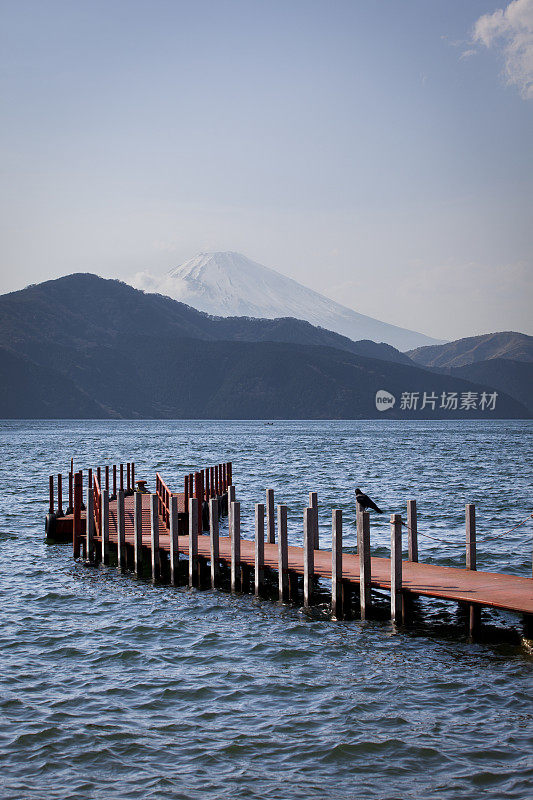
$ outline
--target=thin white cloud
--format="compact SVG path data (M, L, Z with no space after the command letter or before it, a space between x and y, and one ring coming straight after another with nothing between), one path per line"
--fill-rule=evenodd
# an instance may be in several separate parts
M492 13L481 16L475 24L473 37L474 41L483 44L488 48L495 47L502 51L505 61L505 72L509 83L518 86L521 94L525 99L533 99L533 0L514 0L504 9L500 9Z

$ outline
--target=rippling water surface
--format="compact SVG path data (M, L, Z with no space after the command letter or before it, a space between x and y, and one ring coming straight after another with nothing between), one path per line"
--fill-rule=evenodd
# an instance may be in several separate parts
M447 543L420 538L420 560L459 566L464 565L464 503L478 504L478 568L531 576L533 524L504 533L531 513L531 422L458 423L298 422L72 422L0 422L2 499L0 521L1 797L25 800L48 798L270 798L278 800L338 798L530 798L532 794L532 652L519 636L520 620L509 613L485 612L486 634L476 644L467 641L455 606L424 600L419 621L398 634L384 618L363 625L358 621L332 622L324 605L307 614L300 608L226 593L153 585L107 567L89 568L73 561L68 546L43 543L48 473L66 472L72 455L78 468L134 459L138 477L146 477L151 488L156 469L177 489L184 473L203 465L232 459L245 536L252 536L253 503L262 500L266 486L275 488L277 501L289 504L290 541L300 543L302 510L309 490L319 491L322 546L328 546L331 508L345 509L345 545L354 547L353 486L360 485L388 512L403 511L408 498L419 500L420 528ZM389 535L386 519L372 517L373 553L387 555Z

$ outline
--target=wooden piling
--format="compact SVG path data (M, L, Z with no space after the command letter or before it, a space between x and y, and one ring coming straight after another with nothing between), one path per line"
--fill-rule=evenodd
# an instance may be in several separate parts
M178 584L179 576L179 551L178 528L178 497L171 494L170 499L169 537L170 535L170 572L171 582L174 586Z
M391 529L391 557L390 561L391 569L391 618L394 623L403 623L402 571L402 519L400 514L392 514L390 519Z
M370 516L369 512L363 511L362 516L361 533L359 545L360 592L360 612L362 621L367 619L370 611L371 603L371 565L370 542Z
M195 498L190 498L189 501L189 587L198 586L198 532L199 528L198 523L198 500Z
M73 513L73 483L74 477L72 471L69 472L68 493L68 503L67 514Z
M58 474L57 477L57 516L63 516L62 503L62 474Z
M240 544L241 540L240 533L240 502L236 501L232 501L229 510L231 522L231 591L236 592L241 588L240 561Z
M476 532L476 525L475 504L466 504L465 511L466 535L466 569L476 571L477 569ZM481 617L481 612L480 607L476 604L468 604L468 632L471 637L475 635L479 628Z
M309 608L312 598L312 594L314 574L314 512L312 508L305 508L304 513L303 538L304 586L304 606Z
M50 474L49 479L49 513L52 514L54 513L54 476Z
M332 613L334 618L342 620L343 614L342 568L342 510L338 509L332 511L332 585L331 589L332 593Z
M158 497L155 493L150 495L150 509L151 531L151 553L152 575L152 580L158 580L161 574L160 567L159 529Z
M73 558L80 558L81 530L81 517L82 495L82 476L80 472L77 472L74 476L73 518Z
M265 508L264 504L257 503L255 506L255 557L254 562L255 582L255 595L260 596L262 589L264 577L264 526Z
M93 483L92 476L92 469L89 469L88 472L88 486L91 487L92 487Z
M363 508L357 500L356 502L356 541L357 551L359 554L361 535L362 537Z
M139 492L135 492L134 497L134 570L137 575L142 575L142 494Z
M314 549L317 550L319 549L319 535L318 512L318 499L317 492L309 492L309 507L314 510Z
M412 562L418 562L418 542L417 519L417 507L416 500L409 500L407 504L407 517L408 539L408 560Z
M94 536L95 532L94 519L94 495L92 486L88 486L87 491L86 514L86 558L88 562L94 559Z
M233 481L232 480L232 462L227 462L227 478L228 486L232 485Z
M118 567L120 571L124 571L126 567L125 527L124 489L119 489L117 496L117 549Z
M102 493L102 527L101 534L102 538L101 542L102 550L101 557L102 563L106 565L109 564L109 492L107 488Z
M110 499L116 499L117 497L117 470L116 465L113 465L113 481L112 498Z
M127 462L126 477L126 490L129 494L130 488L131 473L130 462Z
M209 520L210 542L211 584L212 588L216 587L218 581L219 569L219 530L218 501L216 498L209 498Z
M288 558L288 542L287 519L287 505L278 505L278 572L279 600L282 602L287 602L289 598Z
M99 467L97 467L97 476L98 486L100 490L102 489L101 474L101 468Z
M275 520L274 497L274 489L266 489L266 506L267 528L267 543L275 543Z

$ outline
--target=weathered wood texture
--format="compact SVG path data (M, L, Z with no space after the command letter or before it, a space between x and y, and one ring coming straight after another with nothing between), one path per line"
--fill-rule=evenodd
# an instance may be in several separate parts
M394 513L391 517L391 557L390 561L391 573L390 589L391 593L391 619L395 622L399 623L403 622L402 572L402 522L401 515Z
M343 600L342 567L343 556L342 547L342 510L334 510L332 513L332 613L335 618L340 619L343 617Z

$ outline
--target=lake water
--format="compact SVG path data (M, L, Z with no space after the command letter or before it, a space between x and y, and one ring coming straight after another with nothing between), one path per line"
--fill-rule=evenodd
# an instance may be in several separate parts
M346 547L355 545L353 488L360 485L387 513L371 519L373 554L388 555L388 513L405 511L406 499L418 499L420 529L444 541L420 538L420 561L464 566L464 504L477 503L478 568L531 576L533 521L506 533L531 512L531 422L284 422L92 421L34 422L1 422L0 611L1 706L0 723L0 797L13 800L233 798L285 800L437 798L531 798L533 791L533 654L520 635L520 620L511 614L485 611L486 634L476 643L468 642L455 605L422 600L422 620L399 633L385 620L331 622L325 606L310 610L226 593L151 585L107 567L89 568L73 561L68 545L47 545L43 542L49 473L66 472L72 455L78 468L134 459L137 473L153 488L156 469L178 490L185 471L231 459L245 536L252 536L253 503L263 500L265 487L274 487L277 500L289 505L289 540L301 543L302 515L309 490L318 490L322 547L328 546L331 508L343 508Z

